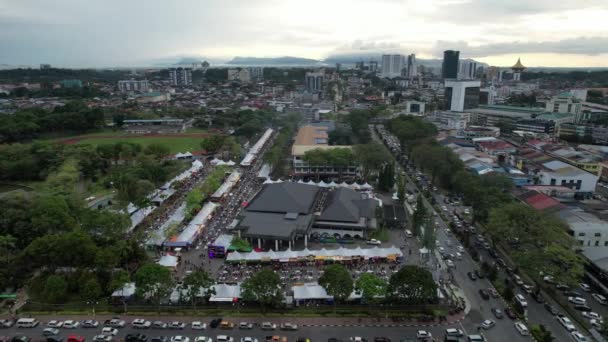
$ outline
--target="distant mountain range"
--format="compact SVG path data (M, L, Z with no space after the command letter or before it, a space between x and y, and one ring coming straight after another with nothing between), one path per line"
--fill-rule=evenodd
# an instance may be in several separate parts
M288 56L280 57L272 57L268 58L264 57L244 57L236 56L231 60L225 63L229 65L252 66L313 66L317 65L319 66L323 65L322 61L312 59L297 57Z

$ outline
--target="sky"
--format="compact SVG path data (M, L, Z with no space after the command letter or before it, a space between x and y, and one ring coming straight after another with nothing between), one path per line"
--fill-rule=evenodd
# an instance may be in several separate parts
M608 0L250 0L0 0L0 64L21 65L36 65L43 63L66 67L144 66L165 61L177 61L181 57L199 57L213 61L228 60L235 56L269 57L292 56L322 59L333 55L359 53L415 53L420 58L441 58L443 49L461 50L461 58L471 58L497 66L512 66L519 56L525 66L568 67L608 67Z

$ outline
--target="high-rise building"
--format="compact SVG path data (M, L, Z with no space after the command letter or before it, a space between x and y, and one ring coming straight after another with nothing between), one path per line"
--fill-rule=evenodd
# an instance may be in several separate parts
M459 51L449 50L445 50L444 54L442 66L442 79L458 79L459 55Z
M415 54L411 54L407 56L407 77L410 78L414 78L418 76L416 59L416 55Z
M249 72L250 81L254 82L258 82L263 80L263 67L249 67L247 68Z
M192 86L192 68L185 68L179 67L177 68L173 68L169 69L169 73L172 86Z
M468 109L476 108L479 106L480 96L480 90L481 82L477 80L445 80L445 108L448 110L458 112L462 112Z
M459 69L458 78L461 79L476 79L477 66L477 62L476 62L472 60L464 60L459 62Z
M394 55L382 55L382 71L381 73L383 77L393 78L396 77L400 77L404 68L404 56L398 54Z
M307 72L305 76L305 87L308 92L313 93L318 93L323 91L323 89L324 73L320 72Z
M369 71L373 73L377 72L378 70L378 62L376 61L370 61L369 64ZM362 67L364 66L362 61Z
M122 80L118 81L118 88L120 92L125 93L138 91L136 92L148 92L149 90L149 84L148 80Z

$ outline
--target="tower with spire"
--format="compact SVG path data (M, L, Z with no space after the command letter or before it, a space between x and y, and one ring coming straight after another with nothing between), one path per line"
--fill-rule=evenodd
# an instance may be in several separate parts
M520 58L518 58L517 63L511 67L511 69L513 72L513 81L519 82L521 79L521 73L527 68L521 63Z

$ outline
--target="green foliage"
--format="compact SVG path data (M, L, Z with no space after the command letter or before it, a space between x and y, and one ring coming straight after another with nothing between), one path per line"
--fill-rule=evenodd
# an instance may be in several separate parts
M371 174L380 170L382 166L390 160L390 156L387 151L385 147L377 143L371 143L367 144L361 144L353 146L353 152L354 156L359 163L362 167L362 173L363 177L367 179Z
M379 302L383 299L386 293L387 284L386 281L372 273L363 273L356 281L355 289L360 290L363 298L369 303Z
M422 195L418 195L417 201L413 217L412 219L414 231L414 235L417 237L422 237L422 227L425 223L427 215L427 209L424 204L424 200Z
M144 153L147 155L152 155L156 160L160 160L165 157L169 155L170 151L168 147L164 145L156 143L154 143L149 145L144 149Z
M211 136L203 139L200 144L201 148L204 149L207 153L212 154L216 153L222 146L224 143L225 138L223 136L217 135L213 135Z
M57 143L44 143L22 144L0 144L0 180L5 181L17 181L44 180L48 175L52 171L62 163L64 159L64 146Z
M208 273L204 271L195 271L188 275L184 279L184 285L188 290L187 292L193 306L195 306L199 298L198 296L202 293L204 298L214 294L214 290L211 286L214 284L214 280L210 277Z
M405 178L402 174L397 177L397 195L399 199L399 203L402 205L405 203L406 199L406 183Z
M93 277L89 279L85 282L81 291L82 296L85 300L89 300L90 301L98 299L102 294L102 290L100 285L96 277L94 275Z
M423 143L431 141L432 139L437 133L436 127L432 124L420 118L408 116L400 116L391 120L390 120L387 126L390 131L398 138L405 151L411 152L414 147Z
M385 163L382 167L379 175L378 182L378 187L380 191L388 192L392 192L395 182L395 167L393 162Z
M281 281L279 275L275 272L269 269L265 269L256 273L244 282L242 286L242 296L244 300L259 303L264 308L278 305L281 301Z
M67 284L63 277L56 275L50 275L46 280L43 293L46 300L51 303L61 303L67 296Z
M326 290L329 295L333 296L336 302L341 302L346 301L353 291L354 286L352 278L348 270L342 264L334 264L325 267L324 272L317 282Z
M353 159L353 155L351 149L347 148L335 148L333 149L315 149L308 151L306 151L303 157L303 160L312 166L324 166L328 165L333 166L337 168L343 168L352 165Z
M491 236L494 243L505 242L510 237L519 237L519 247L511 249L511 255L518 266L532 276L543 274L553 276L556 281L573 285L581 279L584 271L584 259L574 251L574 240L566 233L567 225L562 221L551 216L546 216L525 205L518 203L511 203L491 210L486 230Z
M420 267L411 265L403 266L397 273L394 273L391 277L387 289L387 294L390 300L395 303L409 304L414 305L435 303L437 300L437 286L430 272Z
M154 302L160 305L161 300L168 294L173 284L170 271L168 268L155 263L150 263L142 266L138 269L135 275L136 293L140 298L149 298Z
M530 332L531 334L537 342L551 342L555 340L555 338L552 334L550 330L547 330L545 326L542 324L538 325L534 325L530 328Z

